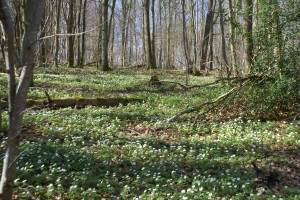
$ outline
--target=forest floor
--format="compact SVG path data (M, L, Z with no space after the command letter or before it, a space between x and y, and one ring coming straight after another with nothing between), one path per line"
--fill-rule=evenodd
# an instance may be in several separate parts
M15 199L88 199L261 199L300 199L300 121L296 119L269 120L252 117L247 118L237 113L230 113L230 109L222 110L231 104L207 113L202 110L181 116L178 120L170 122L165 120L185 109L216 98L220 95L229 91L231 87L220 84L187 90L176 84L169 83L153 84L149 81L153 75L165 81L185 83L185 74L179 71L132 69L119 68L106 73L89 68L85 69L43 69L37 68L35 75L35 87L30 88L29 99L47 101L46 92L52 99L87 98L136 98L142 101L109 107L89 106L81 108L75 106L57 109L37 107L28 108L24 117L23 137L20 146L20 154L18 158L17 176L15 182ZM215 76L189 76L189 84L205 84L215 81ZM0 73L0 96L5 97L5 75ZM2 133L7 129L7 112L4 111ZM3 159L4 141L2 136L1 157Z

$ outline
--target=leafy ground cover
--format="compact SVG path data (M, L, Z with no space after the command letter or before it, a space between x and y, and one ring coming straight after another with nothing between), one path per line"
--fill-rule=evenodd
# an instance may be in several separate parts
M120 68L108 73L104 73L90 69L38 69L35 76L35 87L30 89L29 99L46 99L44 90L53 98L86 97L135 97L142 98L144 102L107 108L97 107L88 107L80 109L68 108L52 110L48 109L28 109L24 119L23 136L20 147L15 192L16 199L179 199L298 199L300 195L300 150L299 120L281 121L261 121L257 119L234 118L225 116L216 118L207 113L204 117L198 113L183 116L181 120L169 123L165 119L188 107L216 97L224 92L228 91L228 87L220 85L212 87L185 90L174 84L153 85L148 82L154 73L159 79L184 83L185 75L180 71L137 71ZM215 77L190 77L191 85L212 82ZM4 132L7 125L7 113L4 113ZM3 157L3 140L1 146L1 160ZM1 95L5 96L5 90L1 87ZM5 76L0 74L1 80Z

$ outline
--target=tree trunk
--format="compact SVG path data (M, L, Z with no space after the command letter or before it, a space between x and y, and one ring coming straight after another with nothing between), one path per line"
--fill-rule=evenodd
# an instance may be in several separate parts
M56 6L57 4L56 11L56 16L55 35L56 33L55 40L55 48L54 63L55 67L58 67L58 61L59 45L59 36L56 34L59 34L60 30L60 19L62 3L62 0L56 0Z
M102 49L101 56L101 62L100 67L101 67L103 71L109 71L110 69L108 61L108 40L109 36L108 21L108 16L109 0L103 0L102 5L102 24L103 22L102 29L102 37L101 42L102 40L102 46L101 51Z
M0 199L7 200L12 199L14 182L16 167L16 163L15 158L17 157L18 145L18 141L17 137L16 137L18 133L15 129L17 126L11 123L16 121L15 110L15 84L14 61L14 32L12 14L8 2L5 0L0 0L0 17L2 25L2 30L4 34L4 46L5 62L8 73L8 89L9 93L8 97L9 105L9 119L11 120L9 124L8 136L6 144L6 150L4 159L0 184Z
M39 54L40 52L39 62L38 66L43 67L47 66L46 65L46 43L45 45L46 41L45 40L41 40L40 42L39 40ZM45 11L42 19L42 22L40 28L41 26L41 32L40 36L41 38L45 37L45 25L46 15L45 17L46 12Z
M155 67L153 68L157 68L156 61L156 45L155 34L156 30L155 19L155 0L152 0L151 8L152 18L152 38L151 42L152 56L152 61Z
M209 41L210 32L211 28L211 24L213 23L214 9L213 11L214 6L213 5L214 1L212 0L208 0L208 10L207 12L205 26L204 33L201 50L201 57L200 64L201 70L205 70L207 67L206 68L207 62L207 57Z
M72 34L73 32L75 23L74 22L74 0L69 0L69 14L67 22L67 30L68 34ZM68 67L74 67L74 44L75 36L69 36L68 39Z
M230 77L231 69L230 71L229 67L226 51L226 44L225 37L224 24L223 13L223 9L222 4L223 6L223 0L219 0L219 7L220 19L219 17L220 22L221 38L221 52L223 63L225 66L227 77Z
M123 12L121 28L122 46L122 66L124 67L128 65L127 60L127 52L128 34L128 25L129 21L128 18L128 14L130 10L130 3L132 3L127 1L129 0L123 0L122 3L122 12Z
M196 1L192 0L190 4L191 18L191 24L193 39L192 37L193 43L193 62L192 71L193 75L197 75L199 72L199 71L196 65L197 65L197 59L198 55L197 50L197 20L195 12ZM197 10L196 11L197 13Z
M247 73L251 73L252 72L253 58L253 38L252 34L253 12L253 0L244 0L244 39L243 37L244 45L244 52L245 65Z
M114 66L114 48L115 32L115 21L112 17L113 20L112 25L110 29L112 31L110 31L112 36L111 37L110 53L110 65L113 66Z
M83 31L80 29L82 29L81 22L82 12L83 0L79 0L78 16L77 17L77 31L79 32ZM80 60L81 62L81 44L80 46L81 42L82 44L81 37L79 34L77 37L77 66L80 67L81 67Z
M81 68L84 64L85 60L85 53L86 55L85 48L85 43L86 41L85 34L82 34L81 41L81 47L80 64ZM83 7L83 11L82 28L82 32L85 32L86 30L86 18L87 4L87 0L84 0Z
M24 15L25 27L22 50L23 54L23 66L17 90L12 92L11 91L10 84L14 85L9 76L9 93L14 97L9 99L9 121L8 136L5 155L3 163L3 167L0 185L0 191L1 199L7 200L12 199L17 158L18 154L19 138L21 132L22 120L25 108L27 95L33 72L33 65L35 54L38 28L41 22L46 2L46 0L25 0L25 11ZM0 13L4 31L7 38L7 48L8 60L6 60L6 64L9 68L11 73L13 69L14 59L14 50L13 25L10 8L6 0L0 0ZM12 77L12 74L8 75Z
M172 4L172 0L170 0L168 1L169 13L168 19L167 32L167 46L166 44L167 48L166 53L167 54L166 59L167 59L166 63L166 67L168 68L172 68L173 62L172 64L171 57L172 52L171 47L171 35L173 20L172 21L173 17L173 7L174 5Z
M213 43L214 37L214 33L213 24L215 23L211 23L210 26L209 42L209 56L208 60L209 66L209 70L212 71L213 69L213 63L214 57L213 59L214 54Z
M185 0L183 0L181 1L182 7L182 22L183 42L184 52L186 63L186 83L184 84L188 85L189 83L189 76L190 60L189 49L188 44L188 40L186 32L186 22L185 5Z
M185 0L183 0L181 1L182 9L182 34L183 38L182 38L184 50L184 54L186 63L187 76L189 72L190 63L190 59L189 50L187 34L186 27L186 21L185 4ZM186 78L186 85L188 85L188 82Z
M235 42L235 36L236 38L235 29L236 31L235 24L235 19L233 9L232 0L228 0L229 8L230 27L230 41L231 59L232 65L235 75L235 76L239 76L239 72L237 64L237 58L236 51L237 53Z
M103 27L103 15L102 17L103 13L102 4L99 4L100 8L99 9L99 22L101 26L98 36L97 53L96 58L98 54L99 56L99 58L98 58L96 63L97 67L98 70L102 62L102 43Z
M147 68L150 69L156 69L156 64L154 59L153 61L154 55L153 57L153 52L151 40L150 23L150 0L145 0L144 3L144 20L145 36L146 50Z

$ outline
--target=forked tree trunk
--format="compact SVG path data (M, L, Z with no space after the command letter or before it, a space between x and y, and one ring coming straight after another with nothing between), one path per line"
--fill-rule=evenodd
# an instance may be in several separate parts
M36 51L37 33L40 25L46 2L46 0L25 0L25 10L24 14L25 28L22 51L23 52L22 61L23 67L16 92L13 88L15 84L14 81L14 74L12 74L14 65L14 40L13 35L14 31L13 26L12 14L7 0L0 0L0 13L3 30L7 39L7 45L5 49L6 53L6 65L9 70L9 79L8 77L9 85L9 123L6 147L5 157L4 157L2 174L0 184L0 198L6 200L12 199L18 152L19 142L19 137L21 133L22 121L26 104L26 100L30 83L32 78L34 59Z
M12 126L11 122L17 120L13 115L12 108L14 107L15 91L15 84L14 61L14 37L13 19L11 18L12 14L8 2L5 0L0 0L0 9L1 23L4 35L4 51L5 61L6 67L8 71L8 89L9 93L8 97L9 103L9 115L10 121L6 146L6 151L5 156L3 162L3 167L1 179L0 184L0 199L12 199L14 182L15 173L16 167L16 162L13 160L16 158L18 149L18 141L17 137L16 137L18 133L15 129L16 126Z

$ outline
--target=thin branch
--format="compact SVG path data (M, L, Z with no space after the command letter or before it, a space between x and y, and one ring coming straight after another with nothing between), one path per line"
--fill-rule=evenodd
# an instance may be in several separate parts
M216 84L220 82L222 80L217 80L213 82L205 84L195 85L185 85L177 82L171 81L167 81L161 80L159 81L153 81L153 83L170 83L178 85L183 88L188 90L189 89L201 87L204 87Z
M215 99L211 101L207 101L205 102L188 109L182 111L175 115L170 118L167 119L167 122L169 122L173 121L177 119L181 116L185 114L194 112L199 110L204 107L208 105L214 104L220 101L224 100L232 94L237 92L250 82L250 80L247 80L239 86L233 88L229 91L227 93L223 94Z
M38 40L43 40L51 38L58 36L67 37L78 36L92 32L101 27L106 22L103 22L103 23L89 30L83 32L73 33L67 33L55 34L39 38Z
M246 81L246 80L261 79L263 80L261 76L257 75L252 75L243 78L239 77L235 77L223 78L216 80L214 82L203 84L189 85L185 85L181 83L172 81L158 80L160 81L153 81L153 83L170 83L178 85L183 88L189 90L187 89L198 88L214 85L224 81L232 81L232 83L236 83L235 84Z

